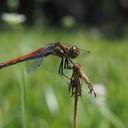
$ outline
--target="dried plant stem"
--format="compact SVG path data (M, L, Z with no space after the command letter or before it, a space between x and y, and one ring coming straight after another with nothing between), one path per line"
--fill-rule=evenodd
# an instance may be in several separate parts
M77 128L77 111L78 103L78 99L77 90L74 98L74 128Z
M72 96L74 96L74 119L73 117L74 121L73 119L74 125L73 125L74 127L72 128L77 128L77 113L78 101L78 97L81 96L82 91L81 86L82 86L81 81L84 80L84 81L88 86L89 92L90 94L94 94L95 98L96 97L96 93L94 92L93 87L91 82L87 76L81 68L79 64L75 63L74 62L72 69L73 70L71 78L69 85L69 90L70 92L71 90Z

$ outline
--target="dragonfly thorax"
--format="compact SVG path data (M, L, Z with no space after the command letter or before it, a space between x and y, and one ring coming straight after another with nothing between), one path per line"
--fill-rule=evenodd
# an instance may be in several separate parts
M80 49L76 46L73 46L69 48L68 53L67 53L70 58L73 59L77 57L80 53Z

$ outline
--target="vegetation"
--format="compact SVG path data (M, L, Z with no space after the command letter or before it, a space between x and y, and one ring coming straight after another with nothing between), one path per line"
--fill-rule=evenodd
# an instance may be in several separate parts
M124 128L128 127L127 114L128 102L128 96L127 89L128 91L127 80L128 66L127 51L128 47L127 38L122 39L118 40L108 40L98 35L88 33L82 30L75 31L58 30L51 28L34 28L30 30L18 27L18 28L13 29L5 31L0 31L0 62L4 61L10 58L17 57L26 53L34 50L50 42L58 41L62 41L69 44L74 44L84 49L90 50L91 54L88 56L83 56L74 61L79 62L90 78L93 84L102 83L106 89L106 92L104 104L101 105L97 104L96 99L92 96L88 95L88 90L86 85L84 83L82 88L83 90L81 99L79 99L78 112L78 128ZM57 72L59 64L56 57L47 57L39 69L33 73L27 75L25 63L22 63L0 70L0 127L3 128L47 128L73 128L73 98L69 93L67 83L61 78Z

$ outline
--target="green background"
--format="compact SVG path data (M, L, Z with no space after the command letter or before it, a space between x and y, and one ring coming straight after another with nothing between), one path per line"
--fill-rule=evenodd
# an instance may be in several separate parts
M82 98L79 98L78 113L78 128L127 128L128 126L128 67L128 59L127 55L128 47L127 38L125 37L121 39L107 39L99 35L87 32L81 29L77 30L70 31L61 29L62 30L51 28L43 28L38 26L31 29L24 28L20 27L12 28L8 30L4 31L0 31L0 61L2 62L11 58L18 57L34 50L50 42L61 41L68 45L76 45L82 49L86 49L91 51L91 55L84 55L74 61L80 63L82 67L94 85L97 84L103 84L106 89L105 102L103 105L98 105L95 98L88 94L88 89L85 83L83 81L82 91L83 89ZM44 62L40 68L31 74L27 74L26 69L26 64L22 63L0 70L0 128L73 128L73 102L74 100L69 93L67 83L58 75L58 68L60 59L52 56L45 59ZM48 105L47 101L51 101L50 103L51 107ZM52 101L56 101L55 103Z

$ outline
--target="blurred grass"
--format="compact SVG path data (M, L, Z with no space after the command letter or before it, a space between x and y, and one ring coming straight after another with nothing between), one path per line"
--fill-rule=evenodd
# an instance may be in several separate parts
M127 53L128 47L127 38L122 39L118 40L119 39L109 40L102 37L93 35L82 30L76 31L71 31L59 30L47 28L38 28L36 27L32 29L18 28L5 31L0 31L0 60L1 62L10 58L17 57L33 50L42 46L49 42L62 41L68 44L74 44L84 49L91 50L92 53L87 57L83 57L75 61L80 63L94 84L97 83L104 83L107 90L106 103L107 104L103 107L96 106L93 97L88 96L87 91L83 93L82 99L83 103L79 99L78 116L78 124L79 128L103 128L128 127L127 117L128 99L128 81L127 77L128 73L128 60ZM55 68L56 72L58 71L55 60L48 57L44 62L40 68L34 73L29 75L25 71L25 64L23 63L3 69L0 72L0 128L37 128L72 128L73 120L73 98L69 95L67 86L65 81L57 74L46 71L49 69ZM54 99L47 99L46 91L48 93L52 90L53 95ZM48 107L47 100L55 100L56 102L51 101L51 105L55 106L54 110ZM120 121L120 125L118 125Z

